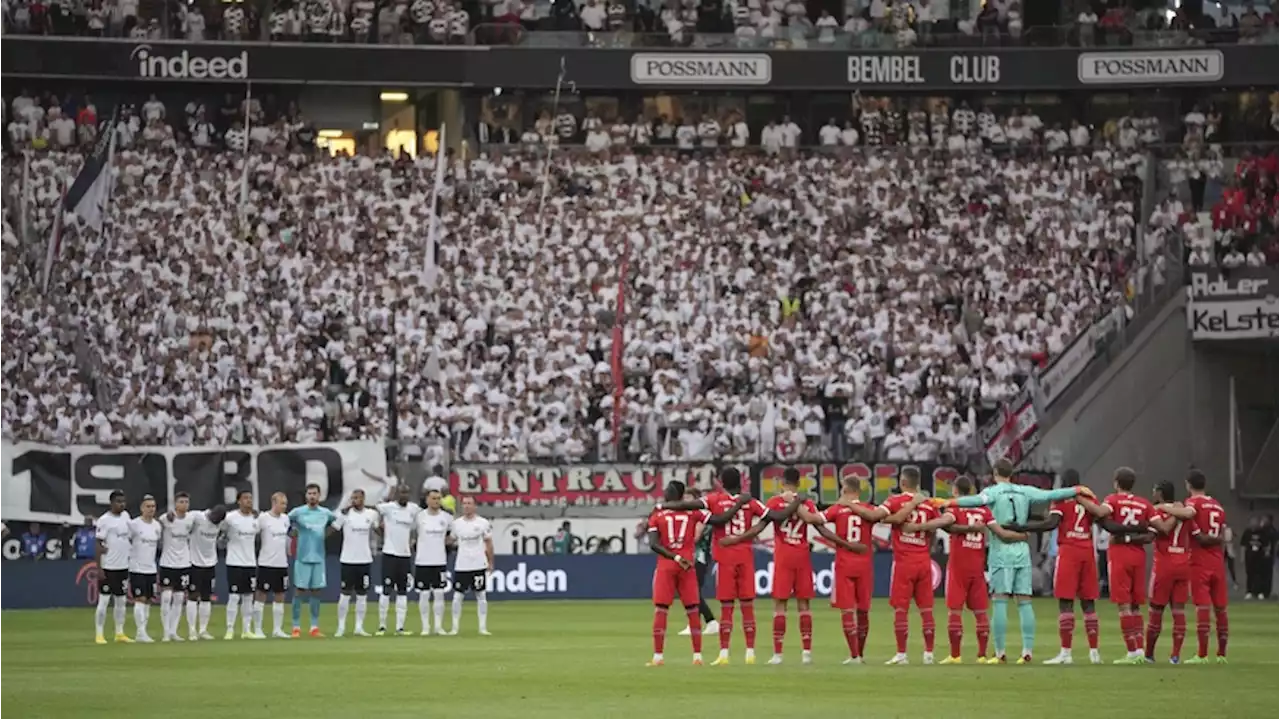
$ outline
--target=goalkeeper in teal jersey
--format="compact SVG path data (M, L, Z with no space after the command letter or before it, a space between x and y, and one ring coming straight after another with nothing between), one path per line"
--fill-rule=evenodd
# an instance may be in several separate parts
M333 511L319 504L321 490L318 484L309 484L306 489L306 504L289 511L289 517L297 543L294 571L294 595L292 603L293 637L301 636L301 610L303 593L308 596L311 622L310 637L321 637L320 626L320 594L326 585L325 566L325 539L328 531L337 516Z
M1023 646L1018 664L1030 664L1035 632L1035 617L1031 602L1032 588L1032 565L1030 547L1025 541L1006 542L993 534L988 555L988 579L993 601L991 625L995 655L989 663L1002 663L1006 661L1005 642L1008 627L1007 604L1011 595L1017 599ZM1023 525L1028 521L1031 504L1074 498L1078 494L1088 494L1089 490L1083 486L1052 490L1043 490L1011 483L1014 470L1011 462L1001 459L994 464L994 484L978 494L948 500L947 506L968 507L987 506L1000 526Z

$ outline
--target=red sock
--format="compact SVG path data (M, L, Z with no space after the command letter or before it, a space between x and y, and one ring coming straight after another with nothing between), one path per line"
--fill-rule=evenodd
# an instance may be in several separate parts
M1154 657L1155 648L1162 630L1163 616L1163 607L1152 606L1149 610L1146 628L1145 655L1148 657Z
M858 649L858 656L865 656L865 647L869 633L870 624L869 621L869 612L865 610L857 610L857 627L859 640Z
M802 649L805 651L811 651L812 647L812 616L810 611L806 610L799 613L799 625L802 642Z
M730 646L734 612L734 607L732 602L726 602L721 604L721 613L719 621L719 631L720 649L724 651L728 650Z
M1229 628L1227 611L1225 607L1215 608L1218 648L1217 655L1224 658L1226 655L1229 633Z
M1141 651L1144 645L1143 636L1144 625L1140 610L1131 610L1129 614L1129 633L1134 651Z
M894 608L894 631L897 648L897 652L905 655L908 635L908 620L907 609Z
M990 624L989 615L984 611L974 611L975 623L975 631L978 647L978 657L986 657L990 633Z
M925 652L932 653L935 647L935 638L936 628L934 615L932 609L924 609L920 611L922 623L922 631L924 642L924 648Z
M849 650L851 658L855 658L860 656L860 651L858 635L858 629L855 620L855 614L851 611L843 611L841 614L841 624Z
M702 635L700 609L696 605L692 607L686 607L686 611L688 618L693 650L694 654L700 654L702 649Z
M741 607L741 611L746 648L750 650L754 650L756 637L756 625L754 607L753 601L747 600L742 602Z
M963 626L961 613L955 609L948 612L948 622L947 626L950 645L950 657L957 658L961 656L961 647L963 632Z
M1098 645L1100 628L1099 620L1096 612L1086 612L1084 615L1084 623L1087 639L1090 649L1097 649Z
M655 607L653 626L653 642L655 655L663 653L667 625L668 611L667 607Z
M783 648L783 641L786 631L786 617L785 613L775 613L773 617L773 642L775 654L782 654Z
M1137 649L1134 640L1131 617L1129 610L1125 609L1120 612L1119 617L1123 640L1127 650L1130 654Z
M1061 612L1059 618L1059 628L1061 648L1068 651L1072 648L1075 625L1075 618L1074 611L1068 612Z
M1198 648L1198 657L1205 658L1208 654L1208 650L1210 623L1210 611L1208 607L1196 607L1197 632Z
M1185 611L1179 607L1171 610L1173 624L1171 656L1180 657L1182 648L1187 630L1187 624Z

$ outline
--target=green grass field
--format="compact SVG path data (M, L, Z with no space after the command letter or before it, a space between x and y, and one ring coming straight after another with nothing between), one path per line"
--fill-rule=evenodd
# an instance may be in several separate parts
M665 668L644 668L650 653L651 609L643 602L530 602L492 602L489 637L476 636L473 604L468 603L462 636L276 640L94 646L91 610L10 611L0 615L3 708L17 717L131 717L166 712L183 717L341 719L456 716L534 719L657 719L670 716L798 716L844 712L881 717L988 717L1002 715L1061 717L1276 717L1277 705L1277 605L1238 603L1232 607L1230 661L1227 666L1088 666L1082 628L1077 633L1076 666L920 666L918 627L913 616L910 667L880 666L892 653L891 613L882 601L874 608L867 666L840 666L846 652L835 612L815 612L815 664L801 667L796 619L790 618L786 666L763 665L770 653L768 621L764 619L759 640L760 665L743 666L741 636L735 629L732 667L689 666L690 640L675 635L684 620L673 618ZM1038 602L1038 660L1050 657L1057 648L1056 611L1051 601ZM1123 653L1111 607L1104 607L1102 650L1108 661ZM324 623L330 631L336 623L335 607L326 605ZM1167 616L1159 654L1168 654L1170 622ZM210 628L221 637L224 621L220 606ZM715 658L717 640L707 636L705 656ZM153 611L150 632L160 636L158 613ZM415 633L419 625L413 604L408 625ZM367 629L376 624L376 605L371 603ZM966 661L975 649L967 626ZM1194 626L1184 654L1194 654ZM946 655L941 625L938 656Z

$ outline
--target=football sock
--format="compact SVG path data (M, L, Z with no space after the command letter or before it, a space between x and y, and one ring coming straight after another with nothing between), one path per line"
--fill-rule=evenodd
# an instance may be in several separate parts
M747 650L754 650L756 637L756 626L754 606L754 602L749 600L742 602L741 607L743 630Z
M445 606L445 590L442 589L432 590L433 600L433 614L435 622L436 631L444 631L443 625Z
M226 619L227 632L230 633L235 630L239 612L240 595L236 594L231 594L227 600Z
M209 601L199 601L199 621L201 634L207 632L209 622L211 618L213 602Z
M458 631L462 615L463 607L463 594L460 592L455 592L453 596L451 609L452 621L452 631Z
M337 607L338 617L338 632L345 632L350 604L351 598L348 594L340 594Z
M975 623L975 634L977 639L978 649L978 656L982 657L986 656L991 631L989 615L984 611L974 611Z
M920 611L925 652L932 653L935 647L935 643L936 627L934 614L931 608Z
M363 631L364 627L364 622L367 611L368 598L364 595L360 595L356 597L355 606L355 629Z
M1001 655L1005 653L1007 629L1008 623L1007 608L1008 600L1004 598L993 599L991 630L993 646L996 654Z
M851 657L855 658L860 656L858 635L854 612L850 611L843 611L841 614L841 622L842 628Z
M785 613L779 613L775 612L773 616L773 648L775 654L782 654L783 648L783 641L786 630L786 617Z
M187 600L186 605L186 615L188 627L188 634L195 637L199 632L199 626L200 604L198 601Z
M857 625L859 641L858 656L865 656L865 648L870 629L869 616L869 612L865 610L858 610L856 614L857 618Z
M948 612L947 628L950 647L950 657L960 657L963 632L963 625L961 613L957 610L952 610Z
M719 623L719 646L722 652L727 652L730 646L733 623L734 610L733 603L726 602L721 604L721 613Z
M385 629L386 627L388 610L390 605L390 597L385 593L379 596L379 604L378 608L379 614L379 629Z
M407 615L408 607L408 599L407 595L398 595L396 598L396 632L403 631ZM315 615L318 616L318 610ZM318 599L315 601L318 603Z
M812 616L810 611L806 610L799 612L799 626L802 643L802 649L805 651L811 651L812 647Z
M111 595L103 593L99 595L95 612L95 625L96 635L100 636L104 634L106 618L111 600Z
M1130 617L1127 608L1123 608L1119 610L1119 619L1122 636L1127 652L1131 654L1135 651L1131 629Z
M1085 612L1084 617L1084 624L1088 643L1090 649L1097 649L1098 647L1100 628L1100 623L1096 612Z
M293 628L300 628L302 608L302 599L299 593L295 589L295 593L292 599L292 608L291 612L292 616L292 624Z
M274 630L277 632L284 632L284 603L281 601L277 601L272 603L272 611Z
M1221 657L1226 657L1229 634L1228 616L1226 608L1215 608L1217 635L1218 644L1217 655Z
M148 636L147 628L148 617L150 606L149 602L144 599L140 599L134 603L134 616L137 636Z
M430 611L431 591L421 591L419 598L419 609L420 619L423 631L430 631L431 624L430 621Z
M1196 610L1198 651L1198 656L1202 658L1207 657L1208 653L1210 622L1210 608L1197 606Z
M668 609L665 607L655 607L653 623L653 645L655 654L662 654L664 649L665 636L667 624Z
M241 604L244 610L242 612L242 632L247 633L252 631L252 608L253 604L252 595L241 595Z
M1060 641L1062 650L1068 652L1071 650L1073 642L1073 635L1075 627L1075 618L1074 611L1069 612L1061 612L1059 616L1059 625Z
M897 652L902 655L906 652L908 633L908 618L906 609L894 608L894 630Z
M1172 637L1172 645L1171 656L1181 656L1181 652L1187 631L1187 622L1184 608L1175 608L1171 610L1173 624Z
M311 625L313 629L320 627L321 604L319 595L312 594L309 598L310 617Z
M165 589L161 593L161 601L162 637L168 637L173 633L172 628L172 622L173 614L172 610L173 596L172 590Z
M686 611L690 633L693 651L696 655L702 652L702 638L700 608L696 606L686 607Z
M1163 615L1164 607L1152 606L1149 609L1145 635L1145 655L1149 657L1153 657L1158 640L1162 631Z
M487 592L483 591L476 591L476 597L479 631L487 631L487 613L488 609ZM699 632L698 644L700 644L701 640Z
M263 618L265 606L265 601L254 600L253 605L252 629L256 633L261 633L263 628Z
M1023 650L1024 654L1030 654L1034 648L1035 640L1036 620L1033 605L1029 599L1018 600L1018 608Z

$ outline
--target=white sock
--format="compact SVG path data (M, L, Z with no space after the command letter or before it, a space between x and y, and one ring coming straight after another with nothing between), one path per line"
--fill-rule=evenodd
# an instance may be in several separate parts
M173 591L165 589L161 593L161 600L162 636L168 638L172 633L172 622L173 616L172 607Z
M340 594L338 602L338 633L344 633L346 628L348 613L351 599L350 595L344 594Z
M463 602L464 598L462 592L455 592L452 601L452 631L458 631L463 610Z
M396 599L396 629L398 632L404 629L408 608L408 599L407 595L399 595Z
M149 609L149 603L140 599L134 603L134 618L135 622L136 636L140 637L147 636L147 617L146 610Z
M433 605L432 605L436 631L440 632L444 631L444 626L443 622L444 618L445 602L445 590L442 589L430 590L433 597Z
M254 633L262 633L263 627L263 622L265 606L265 602L261 600L255 600L253 604L253 611L252 628Z
M96 636L104 636L105 624L111 597L109 594L100 594L95 611L95 624Z
M242 615L242 631L246 633L252 632L253 628L252 626L253 614L251 608L253 605L252 595L242 595L241 604L246 608Z
M487 598L487 592L481 591L476 593L476 598L478 617L479 631L487 631L487 611L488 607Z
M113 599L113 618L115 626L115 634L120 635L125 633L127 609L127 598L124 596L115 596Z
M421 591L419 598L419 611L423 632L430 632L431 627L430 618L430 605L431 595L430 591Z
M226 624L228 633L234 632L239 611L240 595L233 594L228 597L226 613Z
M177 635L181 626L185 601L185 595L176 591L171 598L169 607L170 615L169 627L172 635Z
M188 627L188 635L193 637L198 635L199 619L198 620L200 603L198 601L186 600L186 615Z
M364 623L367 610L368 597L365 595L357 595L355 603L355 630L364 631Z
M199 627L202 634L207 632L212 612L212 602L208 601L199 601Z
M273 603L273 619L275 632L280 633L285 633L284 620L284 610L285 606L283 600L278 600Z
M379 597L379 628L384 630L386 627L386 621L389 607L390 599L388 595L384 593Z

